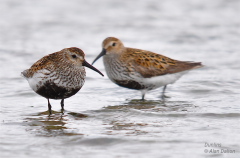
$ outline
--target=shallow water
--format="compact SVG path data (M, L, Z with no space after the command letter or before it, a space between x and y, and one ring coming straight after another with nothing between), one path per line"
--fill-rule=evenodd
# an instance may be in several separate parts
M107 0L71 1L55 0L30 1L2 0L0 7L0 89L0 97L1 101L0 110L0 157L16 157L20 158L37 157L135 157L240 157L240 72L240 46L240 21L238 16L240 8L240 3L236 0L209 1L205 0L170 0L156 1L158 0L120 2ZM119 87L111 82L107 77L101 59L94 65L104 73L106 77L102 77L94 71L87 69L87 77L84 87L74 96L65 100L65 112L61 113L60 100L51 100L53 114L48 117L47 106L47 100L34 93L30 88L26 80L20 76L20 72L28 68L36 61L44 55L55 52L67 47L79 47L85 52L87 61L91 62L100 53L102 40L110 35L121 39L126 46L148 50L168 56L174 59L190 61L202 61L205 67L191 71L174 84L167 87L166 100L161 99L161 88L147 93L145 102L140 100L141 96L140 92ZM222 148L226 151L233 151L236 153L221 153ZM216 143L210 147L210 143Z

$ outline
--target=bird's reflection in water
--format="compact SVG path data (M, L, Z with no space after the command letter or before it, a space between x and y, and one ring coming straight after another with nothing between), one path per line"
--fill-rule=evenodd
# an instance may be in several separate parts
M143 111L154 112L163 112L180 111L188 111L188 108L192 109L192 107L196 107L189 102L183 101L174 101L156 100L146 100L138 99L140 100L133 99L135 100L127 100L127 102L126 103L122 105L111 106L103 107L106 109L116 109L114 110L123 109L134 109Z
M110 135L117 135L122 134L126 136L147 135L152 135L149 131L168 126L171 126L172 122L172 117L178 116L179 114L186 113L196 110L195 106L189 102L183 101L175 101L153 100L143 100L127 100L123 105L110 106L104 107L101 112L103 116L103 114L107 114L112 116L111 119L105 119L102 121L106 124L111 125L106 127L106 130L105 134ZM172 115L171 118L167 116Z
M52 109L52 113L50 116L48 111L39 112L39 113L32 115L29 117L25 119L28 124L30 128L28 130L33 132L37 135L44 136L65 136L84 135L79 133L70 132L68 131L72 131L71 129L66 126L68 122L69 118L68 116L72 116L77 119L88 117L86 115L78 113L63 111L62 110L58 112L59 111L53 111Z

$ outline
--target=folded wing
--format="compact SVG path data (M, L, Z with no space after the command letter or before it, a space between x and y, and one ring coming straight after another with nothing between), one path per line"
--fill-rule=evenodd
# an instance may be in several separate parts
M126 56L123 58L127 59L129 66L139 73L145 78L149 78L162 75L176 73L183 71L184 71L197 68L202 67L202 66L201 62L196 62L180 61L172 59L162 55L147 51L140 50L138 49L133 49L129 48L127 49L131 49L128 54L123 54Z

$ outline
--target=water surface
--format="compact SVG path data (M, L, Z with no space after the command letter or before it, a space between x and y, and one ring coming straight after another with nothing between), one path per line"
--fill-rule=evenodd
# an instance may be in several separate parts
M121 2L106 0L73 1L54 0L30 1L2 0L0 7L0 89L0 97L1 101L0 110L0 157L16 157L20 158L33 157L104 157L178 157L240 157L240 98L240 66L239 62L240 23L239 17L240 3L236 0L227 1L187 0L170 0L166 1L148 0ZM61 113L60 100L51 100L53 115L48 116L47 107L47 100L34 93L30 88L26 80L20 76L21 72L26 69L43 56L68 47L79 47L85 52L87 61L91 63L101 50L101 43L107 36L113 36L121 39L125 46L153 51L178 60L193 61L202 61L205 67L189 72L174 84L167 87L165 100L161 99L162 88L146 93L146 100L142 102L140 92L119 87L111 82L107 77L101 60L97 61L95 66L104 73L106 77L102 77L94 71L87 69L87 77L84 87L74 96L65 100L65 112ZM230 150L236 153L221 153L221 148L230 151ZM219 150L220 153L209 153L211 149ZM206 144L220 144L220 146L206 146Z

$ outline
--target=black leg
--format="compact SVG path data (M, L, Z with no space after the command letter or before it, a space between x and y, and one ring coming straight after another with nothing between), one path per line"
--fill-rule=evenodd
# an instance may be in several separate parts
M145 94L142 94L142 100L144 101Z
M51 105L49 101L49 98L48 101L48 105L49 115L51 115Z
M165 91L167 87L167 86L166 84L163 88L162 96L163 94L164 96Z
M163 88L162 95L162 99L166 98L165 97L165 95L164 94L167 87L167 86L166 84Z
M61 106L63 112L64 109L64 99L61 100Z

